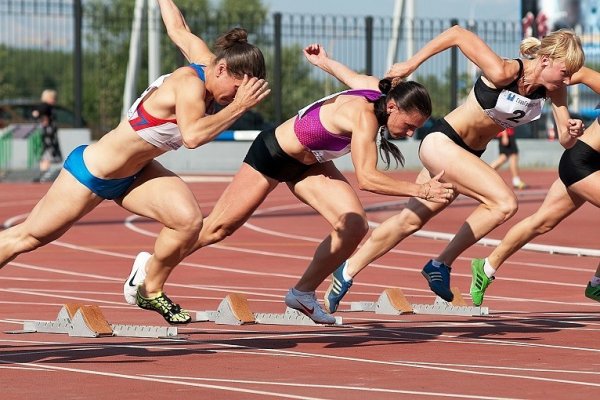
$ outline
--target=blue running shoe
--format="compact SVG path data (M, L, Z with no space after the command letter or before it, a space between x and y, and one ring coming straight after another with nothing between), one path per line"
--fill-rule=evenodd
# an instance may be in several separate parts
M433 260L430 260L425 266L422 271L422 275L428 280L430 289L437 295L447 302L451 302L453 300L454 296L450 288L450 276L451 268L443 263L438 267L433 266Z
M343 276L343 269L347 262L346 260L333 272L332 277L332 281L325 294L324 299L325 309L330 313L335 313L342 299L348 291L352 285L353 281L346 281Z

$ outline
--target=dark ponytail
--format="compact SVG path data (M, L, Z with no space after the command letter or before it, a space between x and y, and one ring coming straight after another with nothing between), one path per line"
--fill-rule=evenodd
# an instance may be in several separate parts
M230 74L237 77L241 77L245 74L251 77L262 79L266 78L266 67L264 57L259 48L249 43L247 39L248 35L246 30L242 28L234 28L229 31L218 38L215 43L215 54L216 56L215 63L222 59L226 61L228 70Z
M392 157L396 162L396 166L400 165L404 166L405 161L404 157L398 147L386 138L388 117L387 108L387 102L391 100L394 101L398 109L409 112L415 110L422 115L429 117L432 112L432 106L430 97L425 87L417 82L411 81L399 81L395 79L386 78L379 81L379 88L383 96L374 101L375 114L380 128L378 132L380 142L379 149L379 153L386 165L386 169L390 168Z

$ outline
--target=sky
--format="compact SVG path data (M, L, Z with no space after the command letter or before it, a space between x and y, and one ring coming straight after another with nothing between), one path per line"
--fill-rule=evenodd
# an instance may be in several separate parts
M512 20L520 18L520 10L521 4L520 0L414 0L415 18L451 18L489 20ZM369 15L378 16L393 16L395 0L262 0L263 4L267 6L271 12L314 14L332 14L355 16Z

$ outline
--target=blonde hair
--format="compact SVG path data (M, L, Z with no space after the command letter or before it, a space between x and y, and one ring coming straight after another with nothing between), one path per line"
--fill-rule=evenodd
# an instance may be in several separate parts
M526 58L533 59L543 56L547 56L552 59L564 61L567 72L571 75L580 69L584 65L585 57L580 39L573 31L566 29L561 29L551 33L540 40L533 37L523 39L520 46L520 54Z
M49 104L55 102L57 98L57 91L52 89L47 89L42 92L40 99L42 102L49 103Z

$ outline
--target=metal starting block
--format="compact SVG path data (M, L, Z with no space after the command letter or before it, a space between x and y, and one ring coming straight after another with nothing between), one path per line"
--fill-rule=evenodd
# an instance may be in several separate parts
M221 302L216 311L198 311L192 318L194 322L202 322L211 321L217 324L232 325L240 325L253 323L271 325L297 325L320 326L324 325L315 322L307 316L297 310L287 307L283 314L271 313L253 313L250 309L247 299L243 294L237 293L229 293ZM337 322L333 325L342 325L342 317L335 317Z
M400 288L391 288L385 289L376 302L350 302L350 309L338 311L364 311L387 315L416 314L451 315L476 316L489 315L488 307L472 306L467 305L458 288L455 287L451 288L454 295L454 300L449 303L437 296L433 304L410 304Z
M149 338L172 337L177 336L177 327L142 326L136 325L109 324L99 307L94 305L85 305L69 303L63 305L55 321L24 321L23 330L19 331L10 331L6 333L32 333L36 332L45 333L64 333L74 337L94 337L111 336L132 337Z

